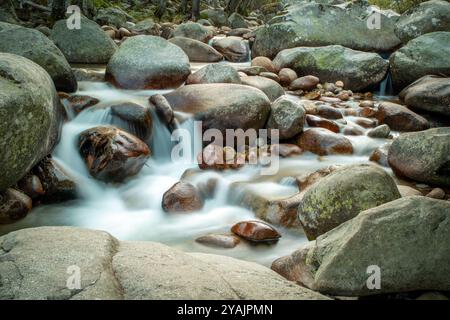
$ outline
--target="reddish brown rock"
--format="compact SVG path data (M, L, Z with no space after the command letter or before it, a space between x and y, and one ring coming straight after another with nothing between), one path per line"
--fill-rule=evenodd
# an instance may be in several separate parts
M443 189L439 188L435 188L429 192L426 196L430 198L439 199L444 199L446 195L445 191Z
M317 108L318 115L325 118L330 119L342 119L343 117L342 113L339 109L332 107L328 105L319 105Z
M294 144L275 144L270 146L270 151L284 158L299 155L303 153L303 151L301 148Z
M83 95L75 95L68 97L65 103L67 103L69 107L69 109L74 111L75 115L86 109L95 105L99 103L99 100L95 98L89 96Z
M252 242L273 242L278 240L282 236L274 228L267 224L262 222L256 221L244 221L246 222L241 222L234 225L231 229L232 232L241 237Z
M381 124L387 124L392 130L408 132L425 130L430 127L428 122L426 119L410 110L407 107L393 103L387 102L382 102L379 107L377 114L377 118Z
M329 130L322 128L311 128L302 133L299 137L297 143L302 149L312 152L319 155L340 154L353 154L353 147L350 141L346 138Z
M362 100L364 101L360 101L359 106L362 108L374 108L374 101L368 100Z
M307 75L299 78L293 81L290 85L290 90L299 90L310 91L314 89L315 89L320 82L319 78L316 77L311 75Z
M128 177L136 175L142 168L150 156L150 149L146 144L136 137L113 126L99 126L85 131L80 134L79 141L79 151L85 162L90 174L97 179L107 182L122 182Z
M9 188L4 192L0 194L0 224L5 224L12 223L16 221L25 217L29 212L32 208L32 199L25 194L15 189Z
M229 147L224 148L215 144L207 145L197 157L198 164L200 169L205 170L209 169L216 170L237 169L245 164L245 155L244 158L233 149Z
M165 212L176 213L189 212L198 211L202 209L204 204L204 200L199 192L192 184L185 182L178 182L167 191L163 196L162 203L162 207Z
M293 81L297 79L298 77L297 73L293 70L288 68L284 68L279 71L278 75L280 79L280 84L284 86L285 87L289 87Z
M385 167L389 167L388 160L388 151L391 144L392 143L388 143L381 146L374 150L370 156L369 160L377 163Z
M339 168L339 166L331 165L333 166L326 167L309 174L305 174L301 176L296 177L297 184L300 190L303 191L324 177L328 176L330 174L335 171Z
M371 119L363 118L356 118L354 121L355 123L364 128L372 128L376 127L377 122Z
M34 200L45 194L45 191L43 186L39 178L35 175L29 175L21 179L18 183L18 185L21 191L22 191L28 196Z
M195 241L199 243L207 246L225 248L233 248L237 246L240 242L240 240L237 236L229 234L208 234L210 235L203 236L196 239Z
M339 125L336 122L313 115L306 115L306 120L309 126L314 127L321 127L329 130L336 133L339 133L340 131Z
M251 66L259 66L264 68L269 72L273 73L277 73L277 70L275 66L272 61L268 58L266 57L260 56L254 58L251 63Z
M359 136L364 135L364 131L360 128L356 126L352 125L346 125L343 129L343 134L346 135L355 136Z

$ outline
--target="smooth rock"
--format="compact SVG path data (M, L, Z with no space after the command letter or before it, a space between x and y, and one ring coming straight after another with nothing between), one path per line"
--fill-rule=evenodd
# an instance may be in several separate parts
M242 84L254 87L259 89L265 93L270 100L270 101L274 101L285 94L284 90L276 81L266 78L259 76L248 76L241 79Z
M302 104L295 102L284 96L282 96L273 102L271 108L271 112L266 126L269 131L277 130L278 135L281 140L293 138L294 137L302 132L305 119L306 112Z
M297 140L297 144L303 149L322 156L324 155L337 154L353 154L353 147L351 141L341 135L335 133L331 131L324 128L312 128L305 131L301 134Z
M401 105L389 102L382 102L379 106L376 116L380 124L386 124L393 130L408 132L411 131L420 131L425 130L429 128L429 124L426 119L410 110L406 107Z
M199 211L203 208L204 201L198 190L191 184L186 182L179 182L171 187L163 196L162 207L165 212L176 213Z
M194 84L219 83L230 83L241 84L241 79L238 73L234 67L228 64L224 63L219 63L217 64L210 64L200 69L188 77L186 83L187 85Z
M231 229L232 232L241 237L249 241L258 243L261 242L271 242L278 241L282 236L274 228L267 224L259 221L243 221L245 222L240 222L234 225Z
M217 62L223 60L223 55L217 51L217 50L201 41L183 37L175 37L168 40L170 42L176 45L182 49L186 54L191 62Z
M231 36L231 37L222 38L214 41L212 45L219 52L224 56L226 60L233 62L244 62L248 61L249 57L249 50L248 45L246 41L239 37L235 37Z
M0 192L0 224L7 224L12 223L23 218L31 211L32 207L32 199L25 194L17 190L11 188L7 188L5 192Z
M235 247L240 243L240 239L236 236L232 235L210 234L208 235L199 237L195 241L201 244L208 246L214 247L225 248L230 249Z

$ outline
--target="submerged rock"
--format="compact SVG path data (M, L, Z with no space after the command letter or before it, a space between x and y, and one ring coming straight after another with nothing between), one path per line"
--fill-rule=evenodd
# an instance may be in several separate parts
M57 90L68 92L75 92L77 89L77 82L74 74L68 62L62 53L55 44L39 31L15 25L0 22L0 52L9 53L19 55L31 60L39 65L47 71L52 78Z
M14 189L9 188L4 192L0 192L0 224L6 224L15 222L23 218L31 211L32 207L32 199L25 194L19 191Z
M275 66L280 69L285 68L290 68L296 71L299 76L305 76L310 75L318 77L321 81L330 82L342 81L347 89L354 91L363 91L374 87L380 83L385 77L388 71L389 63L378 54L353 50L339 45L332 45L323 47L301 47L283 50L275 57L274 62Z
M351 165L340 168L323 178L309 188L308 188L298 209L298 213L300 221L309 240L313 240L343 223L357 216L360 212L400 198L401 196L395 183L391 176L382 169L374 165L365 165Z
M100 126L82 132L79 137L79 151L85 162L90 174L97 179L107 182L122 182L127 178L136 175L142 168L150 156L150 150L147 145L136 137L119 129L112 126Z
M191 184L187 182L178 182L167 191L163 196L162 207L165 212L175 213L188 212L198 211L202 209L204 204L204 201L199 191Z
M398 138L394 140L389 150L388 161L394 172L398 175L407 177L413 180L437 185L450 186L450 127L442 127L419 132L402 134Z
M450 291L448 276L450 270L450 248L444 244L450 242L450 202L422 197L408 197L396 200L362 212L357 216L306 245L289 256L279 259L273 263L272 268L290 280L299 282L311 289L326 294L342 296L366 296L379 294L429 290ZM369 276L376 271L377 267L381 270L381 286L374 290L367 285Z
M279 240L281 236L274 228L267 224L259 221L246 221L235 224L230 230L237 235L249 241L254 242L273 242Z
M52 79L46 71L34 62L20 56L0 52L0 149L4 151L0 153L0 166L1 170L0 183L0 191L10 187L23 177L43 158L52 152L53 147L58 141L63 119L64 110L59 101Z
M179 86L186 80L190 73L190 68L189 59L181 48L159 37L142 35L133 37L126 40L109 62L106 71L106 80L121 88L130 89L160 89L175 88Z
M94 22L84 17L81 20L81 28L72 30L68 28L68 24L67 20L61 20L55 23L51 36L52 40L60 49L69 62L74 63L97 64L106 64L117 50L117 46L111 38L107 36L105 32Z

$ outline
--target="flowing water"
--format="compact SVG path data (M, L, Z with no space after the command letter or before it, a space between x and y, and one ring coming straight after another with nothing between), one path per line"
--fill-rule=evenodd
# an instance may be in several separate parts
M54 159L75 178L79 186L80 200L59 204L38 206L24 219L12 225L0 226L0 234L28 227L47 226L76 226L104 230L122 240L140 240L161 242L188 251L205 252L227 255L246 260L253 261L269 266L276 258L289 254L307 241L302 232L277 227L283 237L276 245L251 245L245 242L233 249L215 249L198 244L194 241L197 237L211 233L220 233L229 232L232 225L242 220L255 219L253 212L237 205L240 195L233 186L237 183L245 183L253 192L274 197L286 197L295 194L298 190L292 177L333 164L346 164L367 162L369 154L378 146L386 142L382 139L373 139L366 136L348 136L354 145L355 153L350 156L331 156L321 157L308 153L296 157L281 159L279 174L272 176L260 176L260 168L253 166L247 166L239 170L223 172L199 171L194 161L188 163L172 161L170 155L173 144L169 130L154 115L153 120L152 157L140 173L121 185L108 185L91 178L78 152L76 143L79 133L86 129L103 124L111 124L112 119L106 106L123 102L133 102L141 104L148 104L148 98L153 94L168 91L134 91L118 90L104 83L81 82L77 94L88 95L97 98L101 101L96 107L85 110L64 125L61 140L53 153ZM161 204L163 193L179 180L187 170L194 173L188 176L192 183L198 185L204 184L211 179L217 179L217 187L214 195L206 201L205 207L199 212L187 214L168 214L162 211ZM187 120L181 126L190 131L195 139L201 139L200 133L194 130L193 120ZM346 117L347 123L352 123L352 117ZM192 69L198 69L202 64L195 64Z

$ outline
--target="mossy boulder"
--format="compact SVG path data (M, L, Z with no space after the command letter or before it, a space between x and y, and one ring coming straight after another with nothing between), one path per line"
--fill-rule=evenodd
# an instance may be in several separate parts
M190 73L190 66L188 57L181 48L160 37L142 35L130 38L125 41L117 52L111 59L106 70L106 80L109 81L119 87L127 89L160 89L175 88L184 83Z
M450 76L450 32L431 32L418 37L410 41L403 47L394 53L390 58L391 70L393 82L396 89L400 90L422 77L426 75L434 75L438 74Z
M213 32L208 28L200 24L192 22L188 22L180 25L176 27L173 33L173 37L184 37L194 39L206 43L213 37Z
M74 74L67 60L58 47L42 33L38 30L26 28L16 25L0 22L0 52L10 53L22 56L35 62L47 71L53 80L57 90L68 92L73 92L77 90L77 82Z
M0 152L0 167L2 171L0 178L0 190L4 190L18 181L26 174L42 159L51 152L59 137L63 116L63 109L59 101L52 79L45 70L35 63L23 57L6 53L0 53L0 149L4 151Z
M51 36L54 43L58 46L69 62L73 63L92 64L106 64L117 50L117 46L113 40L103 31L97 23L86 18L82 17L80 29L69 29L67 25L67 20L61 20L55 23Z
M273 18L267 25L258 29L253 47L253 57L264 56L271 58L275 57L278 52L284 49L302 46L323 46L336 44L357 50L379 52L390 52L401 44L394 32L394 27L398 17L381 12L381 28L368 29L368 19L373 12L367 7L362 8L350 5L348 7L304 2L289 6L284 14Z
M308 189L298 209L299 219L309 240L314 240L319 236L333 229L348 220L352 219L362 211L372 208L401 197L397 187L392 177L378 166L367 164L351 165L340 168L322 179Z
M393 170L397 175L402 176L418 181L435 185L450 186L450 127L443 127L431 129L424 131L403 134L393 141L388 153L388 161Z
M297 72L299 77L303 76L312 75L317 77L323 82L335 82L340 80L344 82L345 88L355 91L363 91L374 87L380 83L385 77L388 71L389 63L376 53L371 53L353 50L339 45L332 45L323 47L300 47L281 51L274 60L275 67L279 69L288 68L292 69Z

